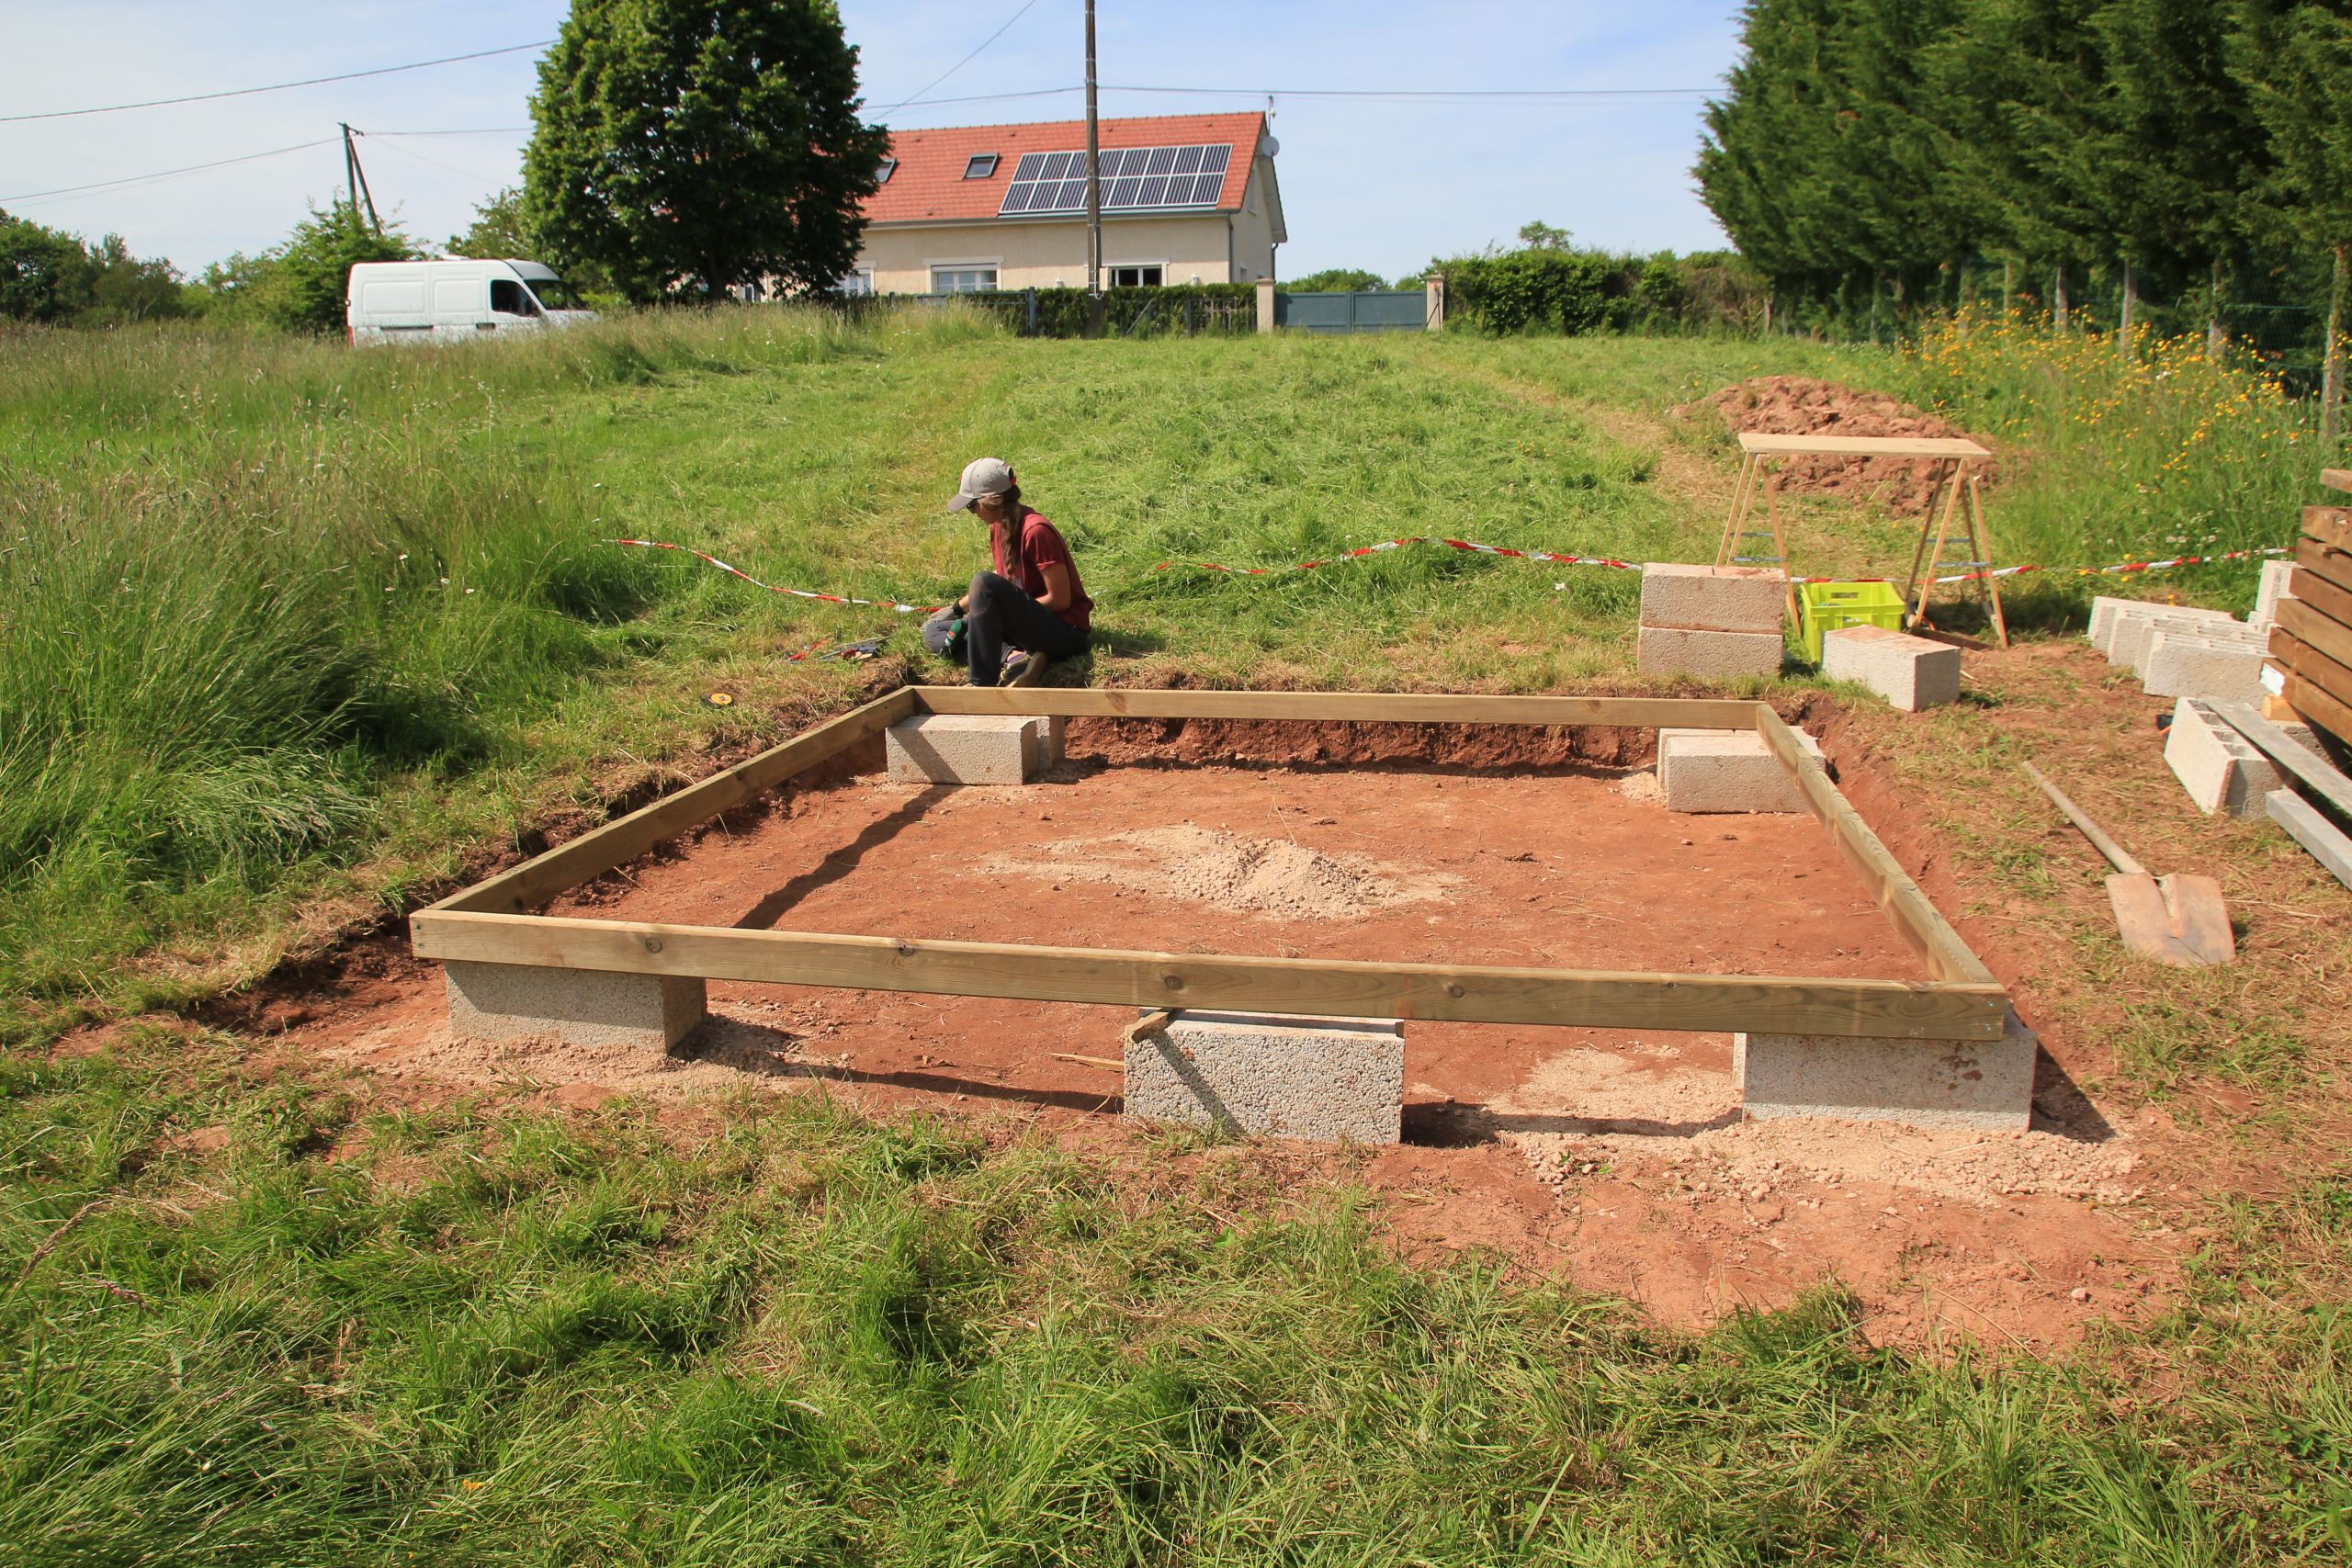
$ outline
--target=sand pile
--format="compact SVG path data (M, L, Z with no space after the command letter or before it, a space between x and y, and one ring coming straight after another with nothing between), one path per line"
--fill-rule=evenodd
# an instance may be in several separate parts
M1127 831L1096 839L1072 839L989 856L980 867L990 874L1102 884L1193 902L1228 912L1246 912L1293 919L1355 919L1407 904L1443 899L1460 880L1447 873L1411 873L1357 856L1326 854L1285 840L1250 838L1187 825Z
M1500 1132L1545 1181L1557 1182L1599 1168L1673 1175L1693 1200L1736 1197L1758 1202L1792 1181L1837 1186L1849 1181L1913 1189L1966 1203L1988 1206L2012 1195L2046 1194L2123 1201L2136 1196L2136 1155L2120 1136L2095 1143L2039 1130L2023 1134L1921 1131L1892 1123L1789 1120L1741 1122L1737 1087L1727 1074L1673 1066L1673 1049L1628 1045L1623 1051L1575 1048L1543 1062L1521 1089L1491 1109L1518 1125Z
M1894 399L1806 377L1771 376L1738 383L1673 411L1687 417L1711 409L1733 430L1770 434L1946 438L1968 434L1947 421ZM1784 459L1779 469L1781 492L1823 495L1882 504L1895 514L1924 515L1933 501L1938 466L1934 461L1823 457ZM1996 478L1994 464L1982 468L1988 485Z

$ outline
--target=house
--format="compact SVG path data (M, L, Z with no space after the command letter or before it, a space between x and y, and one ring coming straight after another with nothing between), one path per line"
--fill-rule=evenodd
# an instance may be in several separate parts
M1070 121L893 131L880 187L865 204L864 247L845 291L918 294L1086 285L1087 276L1085 123ZM1252 281L1274 276L1274 247L1287 240L1273 161L1278 147L1260 112L1102 119L1098 127L1104 288Z

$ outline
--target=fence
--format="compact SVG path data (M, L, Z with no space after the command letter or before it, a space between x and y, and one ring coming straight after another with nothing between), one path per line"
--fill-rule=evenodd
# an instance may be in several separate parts
M1017 335L1037 337L1131 337L1249 333L1257 328L1257 307L1253 286L1245 284L1113 288L1092 298L1084 289L1069 288L856 296L844 302L853 310L868 309L886 301L960 305L989 315Z
M1428 321L1429 296L1423 289L1312 292L1274 291L1276 326L1318 333L1345 333L1396 331L1423 331Z

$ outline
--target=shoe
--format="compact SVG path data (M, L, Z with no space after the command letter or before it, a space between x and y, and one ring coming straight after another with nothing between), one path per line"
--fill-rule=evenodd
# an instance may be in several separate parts
M1034 653L1022 653L1007 662L1000 681L1000 685L1011 687L1035 684L1041 679L1049 661L1044 656Z

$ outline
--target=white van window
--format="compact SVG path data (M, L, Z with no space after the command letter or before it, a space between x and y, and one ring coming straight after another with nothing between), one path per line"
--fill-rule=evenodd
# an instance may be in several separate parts
M581 310L588 308L576 288L566 281L556 279L540 279L530 282L530 289L543 307L549 310Z
M491 310L494 313L526 315L537 313L537 304L518 280L505 278L492 278L490 284Z

